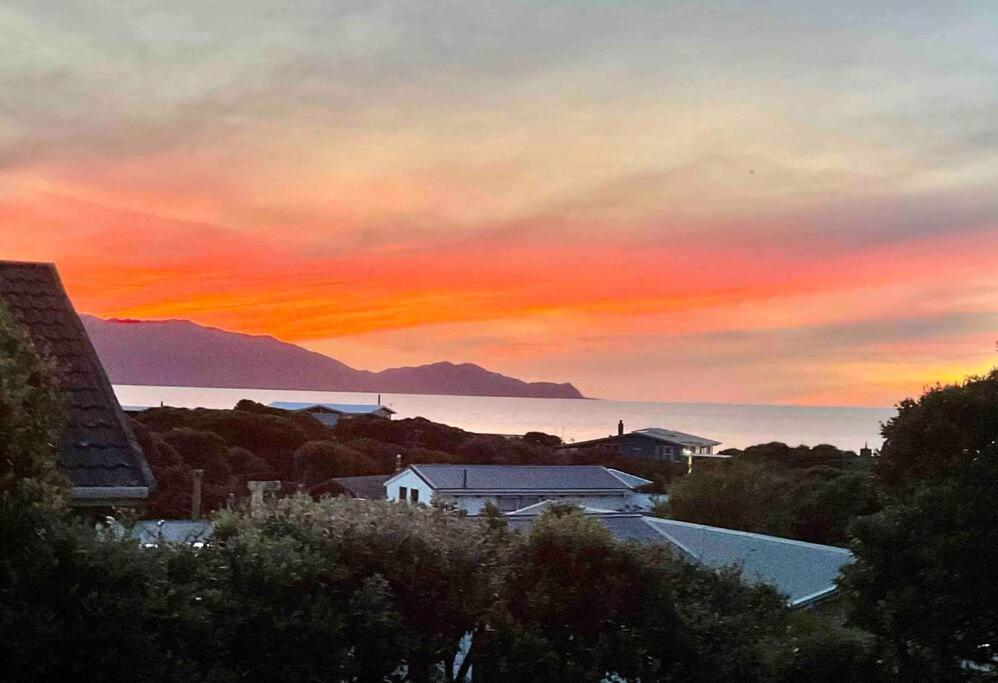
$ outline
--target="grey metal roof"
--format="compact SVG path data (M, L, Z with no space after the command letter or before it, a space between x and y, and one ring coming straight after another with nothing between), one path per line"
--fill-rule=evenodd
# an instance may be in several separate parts
M275 408L292 411L300 411L318 408L322 408L334 412L346 414L369 414L381 411L392 413L396 412L386 406L375 404L353 404L329 403L285 402L278 401L270 403L269 406Z
M712 440L702 437L681 432L662 428L644 428L630 433L632 434L643 435L662 442L686 446L713 446L720 445L721 442Z
M359 476L334 478L334 481L338 483L351 494L358 498L373 500L384 500L387 496L387 491L384 483L389 479L391 475L372 475L370 476Z
M543 466L487 465L418 464L408 467L428 483L432 488L439 490L458 490L495 491L509 490L524 491L591 491L596 490L627 491L652 482L618 471L599 466Z
M66 396L68 419L66 427L58 443L60 464L66 471L73 486L72 497L76 505L140 504L155 485L153 475L121 409L91 342L64 289L53 264L0 261L0 302L28 335L36 346L51 356L61 371L60 386Z
M782 538L645 516L633 513L611 513L583 510L587 514L599 520L617 539L666 544L674 548L687 560L713 568L736 566L741 568L743 580L749 583L763 583L771 585L787 596L790 606L800 607L832 594L838 589L834 581L844 566L853 560L852 553L845 549ZM542 503L532 515L527 509L506 515L510 528L527 531L544 508Z

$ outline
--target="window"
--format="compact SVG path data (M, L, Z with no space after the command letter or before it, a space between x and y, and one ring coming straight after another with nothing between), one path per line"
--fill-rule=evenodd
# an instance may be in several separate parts
M399 487L398 500L401 501L405 501L407 498L407 491L408 493L407 487L401 486Z
M413 503L419 503L419 489L410 489L410 501Z

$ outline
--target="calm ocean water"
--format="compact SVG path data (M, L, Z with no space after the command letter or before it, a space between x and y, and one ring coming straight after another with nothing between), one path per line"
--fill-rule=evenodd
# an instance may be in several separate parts
M623 419L627 431L647 427L663 427L705 436L722 442L722 447L741 447L771 441L782 441L792 445L829 443L842 448L856 450L868 442L872 448L880 446L879 423L895 413L891 408L822 407L516 398L394 394L383 394L382 402L398 412L397 418L420 417L481 433L518 434L534 430L559 435L566 441L590 439L615 433L618 419ZM376 394L362 393L200 388L116 385L115 390L122 405L194 407L230 408L239 400L245 398L264 403L282 401L372 403L378 399Z

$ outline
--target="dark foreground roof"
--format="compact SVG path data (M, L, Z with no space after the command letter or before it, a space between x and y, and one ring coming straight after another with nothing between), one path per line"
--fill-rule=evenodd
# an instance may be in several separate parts
M141 504L155 484L153 476L122 411L91 342L64 289L55 267L49 264L0 261L0 304L4 305L15 321L22 326L39 349L50 354L61 371L61 386L67 401L68 425L59 443L59 463L66 471L73 486L72 497L75 505L118 505Z
M371 500L384 500L387 496L385 482L389 479L391 475L372 475L370 476L338 477L333 480L339 484L354 497Z
M408 467L436 490L498 491L589 491L598 490L617 491L632 490L652 482L624 472L599 466L544 466L488 465L419 464Z
M732 566L740 567L745 582L770 584L787 596L790 606L803 608L837 592L836 578L843 567L854 559L849 550L782 538L645 516L634 513L619 513L587 509L586 514L597 518L617 539L670 545L685 560L713 568ZM527 531L543 510L542 505L507 514L510 528Z

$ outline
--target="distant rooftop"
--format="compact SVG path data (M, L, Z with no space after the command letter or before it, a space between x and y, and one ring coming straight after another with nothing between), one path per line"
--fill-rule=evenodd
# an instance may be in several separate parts
M748 582L770 584L789 597L790 606L799 607L817 601L837 591L835 580L842 568L853 560L851 552L845 549L782 538L646 516L635 513L620 513L583 508L584 514L595 517L618 539L669 545L687 560L713 568L736 566L741 568L743 579ZM545 502L507 514L508 525L513 529L527 530L551 502Z
M369 414L381 411L394 414L396 412L384 405L374 404L353 404L331 403L284 402L270 402L269 407L292 411L303 411L317 408L339 413L352 415Z
M53 264L0 261L0 301L39 349L50 354L61 371L60 386L66 397L68 422L59 442L59 463L66 471L72 484L73 503L79 505L127 505L143 502L155 484L152 473L133 434L89 338L64 289L56 269Z
M546 466L415 464L408 467L436 490L521 491L594 491L598 490L615 491L629 491L651 483L650 481L621 471L599 466Z
M713 446L720 445L721 442L712 440L702 437L681 432L662 428L644 428L630 433L646 436L666 443L677 444L685 446Z

